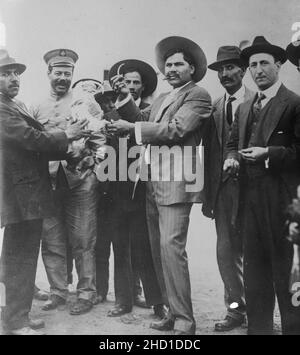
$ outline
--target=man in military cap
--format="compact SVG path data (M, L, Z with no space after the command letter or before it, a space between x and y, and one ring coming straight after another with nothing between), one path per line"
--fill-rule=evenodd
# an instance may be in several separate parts
M51 310L66 302L68 291L66 253L67 242L70 243L78 274L77 297L77 302L71 305L70 314L75 315L85 313L91 309L96 296L94 251L96 240L96 222L97 192L98 182L93 171L94 161L90 151L87 147L78 154L74 153L71 159L50 165L52 183L57 199L57 208L59 212L59 217L45 220L42 248L42 254L50 286L51 295L49 301L44 305L43 310ZM79 56L71 49L56 49L48 52L43 56L48 68L48 76L51 88L50 94L45 100L34 106L32 110L35 118L47 128L56 128L65 129L72 119L71 114L72 93L70 89L75 64Z
M221 84L227 92L213 102L213 114L207 126L206 136L204 140L205 172L204 186L205 198L202 209L205 215L215 218L217 237L217 259L220 272L224 285L227 314L224 320L215 324L215 331L225 331L233 329L243 323L246 311L243 280L242 249L241 236L239 232L239 224L237 218L239 199L239 183L227 174L222 172L226 149L226 145L231 132L235 112L239 104L251 98L255 94L243 85L243 79L247 67L240 57L240 49L236 46L221 46L217 54L217 60L207 67L217 73Z
M6 294L6 304L2 310L3 327L6 332L17 335L38 335L42 333L33 330L44 326L44 321L30 320L29 315L31 308L34 292L34 286L42 229L43 219L55 215L56 211L53 201L48 168L48 159L61 159L67 156L68 144L74 140L84 136L84 122L69 125L65 130L55 129L48 131L30 115L23 103L15 99L19 91L20 81L20 76L26 69L25 65L17 62L4 50L0 50L0 107L1 125L0 129L1 155L0 159L1 179L0 203L1 209L1 227L5 227L0 267L0 282L5 286Z

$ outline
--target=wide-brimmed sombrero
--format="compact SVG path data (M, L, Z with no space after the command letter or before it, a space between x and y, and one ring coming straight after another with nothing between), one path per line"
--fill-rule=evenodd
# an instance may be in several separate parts
M144 89L141 96L146 97L152 94L155 90L157 86L157 75L155 71L152 66L145 62L140 60L132 59L125 59L114 64L111 68L109 72L109 81L113 77L118 74L123 75L130 70L135 70L139 72L142 78L143 86L144 84Z
M207 70L207 62L206 57L203 51L198 44L187 38L178 36L171 36L162 40L157 44L155 48L156 58L157 65L160 71L164 74L165 66L166 55L172 50L182 50L191 56L193 60L195 67L195 72L193 75L193 80L196 82L200 81L204 76Z

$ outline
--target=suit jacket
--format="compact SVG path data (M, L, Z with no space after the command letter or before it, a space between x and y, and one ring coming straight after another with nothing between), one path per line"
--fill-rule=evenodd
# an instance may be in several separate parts
M279 176L285 185L290 196L295 195L297 185L300 181L300 97L296 94L288 89L283 85L281 85L276 96L271 100L273 101L268 113L268 117L262 129L262 134L264 142L263 146L269 148L269 154L268 169L271 174ZM227 145L227 158L233 158L239 160L242 168L244 163L241 159L238 150L242 149L246 147L246 133L250 112L255 98L240 105L237 110L232 132L231 137Z
M191 82L178 91L173 99L164 109L160 117L156 117L168 93L162 94L154 101L152 105L142 111L137 108L132 100L127 103L118 109L119 114L125 119L132 122L140 122L142 143L145 145L150 144L159 148L166 146L171 148L176 146L183 158L179 162L172 159L161 159L156 155L153 160L151 156L151 164L152 182L156 200L160 205L169 205L177 203L194 202L201 202L201 194L202 186L197 186L195 178L192 169L197 166L199 175L200 160L198 152L196 148L200 143L202 137L204 124L211 114L211 99L206 90ZM162 172L166 176L170 176L169 181L163 181L160 179L153 181L153 172ZM181 167L183 174L177 174Z
M203 213L209 217L213 217L213 211L214 211L218 193L222 182L222 174L224 158L224 150L226 150L226 142L223 137L224 122L226 118L225 109L225 94L214 101L212 115L208 121L205 131L205 135L203 140L204 150L204 190ZM247 101L255 97L255 93L250 90L246 86L245 90L244 101Z
M68 146L68 141L64 131L53 131L50 133L44 130L43 126L30 115L22 103L11 99L1 94L0 97L0 115L1 123L0 132L1 136L0 145L1 186L0 190L1 194L1 224L2 226L27 220L38 219L48 217L54 214L55 210L53 203L48 168L48 159L61 159L67 150Z
M128 179L127 181L123 181L109 182L109 186L107 189L108 197L112 200L118 203L118 206L122 209L128 211L136 210L144 207L145 199L145 186L140 182L138 183L134 193L135 182ZM117 111L114 110L104 115L104 119L108 120L108 121L121 119L121 117ZM108 144L111 145L118 153L119 149L119 142L118 137L114 136L110 138ZM136 143L132 136L127 141L127 145L128 151L132 146L136 145ZM141 101L139 108L142 110L150 106L147 102ZM131 166L130 165L135 159L127 158L127 167ZM117 153L117 172L118 174L119 161L119 157Z

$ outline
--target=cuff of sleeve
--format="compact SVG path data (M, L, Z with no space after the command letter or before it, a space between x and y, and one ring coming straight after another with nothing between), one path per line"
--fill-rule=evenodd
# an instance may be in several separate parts
M120 101L117 99L115 103L116 110L117 109L118 109L125 105L127 103L131 100L131 96L129 93L126 98Z
M136 144L140 145L144 144L142 142L141 127L141 122L136 122L135 125L135 136Z

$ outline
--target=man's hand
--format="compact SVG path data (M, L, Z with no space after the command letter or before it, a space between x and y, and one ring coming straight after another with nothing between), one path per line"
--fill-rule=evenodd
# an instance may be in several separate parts
M243 149L240 151L239 152L241 155L243 159L254 162L264 160L268 158L268 147L252 147L244 149Z
M72 141L81 139L81 138L90 136L91 132L92 131L86 130L84 129L87 124L88 124L88 120L86 119L80 121L71 123L67 128L66 127L65 133L69 141Z
M289 229L289 234L292 236L298 235L300 231L299 232L299 228L298 223L294 222L292 222L291 224L290 222Z
M119 135L119 136L133 133L134 131L135 124L121 119L114 121L106 126L108 133L112 134Z
M228 159L226 159L223 166L223 171L227 172L228 173L232 176L237 176L238 174L239 169L240 165L238 161L236 159L230 158Z
M123 76L121 75L115 75L115 76L111 78L111 84L113 89L118 95L118 100L121 101L125 99L129 94L130 92L125 82L125 80Z

